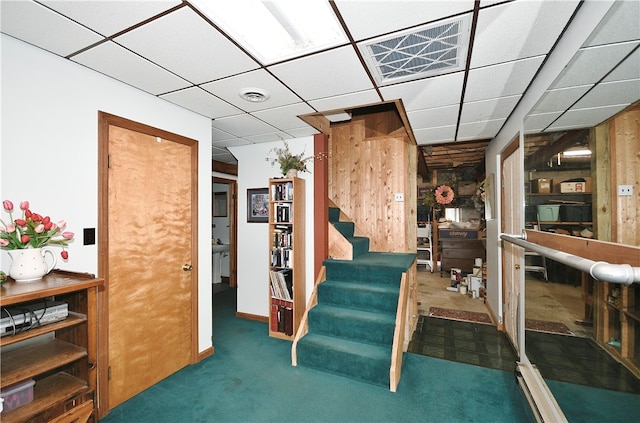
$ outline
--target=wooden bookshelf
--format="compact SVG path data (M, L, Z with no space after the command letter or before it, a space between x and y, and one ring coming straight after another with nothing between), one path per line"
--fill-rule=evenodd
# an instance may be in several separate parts
M269 180L269 274L267 279L269 296L269 335L275 337L292 341L297 330L305 308L305 180L298 178L277 178Z

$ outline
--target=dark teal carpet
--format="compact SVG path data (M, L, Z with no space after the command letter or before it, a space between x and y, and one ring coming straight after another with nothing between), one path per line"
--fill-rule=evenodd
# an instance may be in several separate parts
M528 422L527 408L511 372L488 369L409 353L405 354L403 375L396 394L387 389L318 371L290 365L290 342L269 338L267 324L235 318L235 290L231 289L214 296L214 333L216 355L184 369L117 407L101 421L105 423L226 422ZM550 383L571 422L631 422L640 414L638 396L556 383Z

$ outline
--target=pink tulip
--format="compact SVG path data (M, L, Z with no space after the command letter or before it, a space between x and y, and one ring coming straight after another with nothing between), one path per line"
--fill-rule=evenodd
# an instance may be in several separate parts
M8 212L12 212L14 207L13 203L9 200L4 200L3 202L3 206L6 211Z
M64 229L66 226L67 222L64 220L60 220L56 225L56 227L58 227L60 231L64 230Z
M15 232L16 228L16 226L10 223L6 225L6 232L11 233Z
M73 239L74 235L74 233L72 232L63 232L62 235L63 238L68 239Z
M3 247L8 245L9 243L9 241L5 239L0 239L0 247Z
M64 260L66 260L68 259L68 252L65 250L64 250L60 252L61 256Z
M30 240L30 236L28 235L22 235L21 240L22 243L25 244L29 242Z
M20 209L24 211L28 209L29 209L29 202L27 201L22 201L20 204Z
M38 224L34 229L35 232L38 233L42 233L45 229L45 228L44 224Z

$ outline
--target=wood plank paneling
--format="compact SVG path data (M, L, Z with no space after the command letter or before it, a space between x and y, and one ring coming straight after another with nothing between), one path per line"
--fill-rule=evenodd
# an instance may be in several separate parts
M388 117L381 113L366 118L360 117L349 122L332 126L330 141L331 160L329 172L331 179L329 190L330 198L349 216L371 241L369 250L373 251L410 252L409 225L415 226L415 210L416 164L415 146L409 146L409 137L384 135L389 130L401 133L396 126L401 121L396 117ZM395 201L395 193L403 194L403 201ZM367 134L376 135L367 139ZM414 153L410 154L409 148L413 148Z

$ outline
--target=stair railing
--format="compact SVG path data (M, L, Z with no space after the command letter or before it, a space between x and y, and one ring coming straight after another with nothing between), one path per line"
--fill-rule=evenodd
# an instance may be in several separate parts
M402 274L400 285L400 290L399 294L393 343L390 371L390 391L395 393L400 380L401 374L404 345L405 327L407 320L408 295L409 291L407 273Z
M310 297L293 341L291 352L292 366L297 366L297 342L308 333L308 311L317 305L317 295L318 285L326 280L326 267L322 266L314 284L314 288Z

